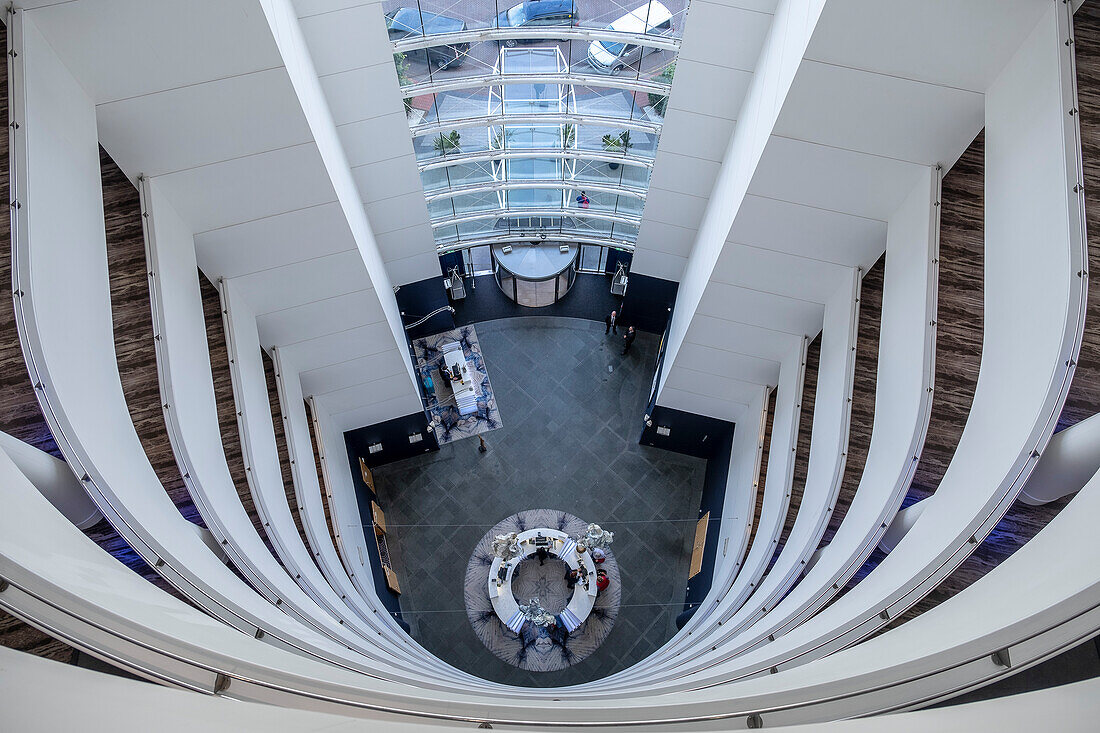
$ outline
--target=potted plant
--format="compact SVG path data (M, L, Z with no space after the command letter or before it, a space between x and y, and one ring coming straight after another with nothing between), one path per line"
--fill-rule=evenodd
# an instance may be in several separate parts
M395 52L393 55L395 67L400 88L409 84L410 80L408 76L408 62L405 54L400 52ZM412 112L412 97L405 97L403 100L405 111L407 116Z
M617 134L605 134L602 138L603 147L606 152L616 154L625 154L632 145L629 131L623 131ZM609 162L609 168L614 171L619 167L619 163L615 162Z
M506 148L508 143L514 138L514 131L502 127L496 130L493 137L492 146L492 150L502 150Z
M667 107L668 99L668 94L651 93L648 94L648 100L651 107L656 114L663 118ZM675 72L676 63L672 62L662 70L661 74L656 79L671 86Z
M396 51L393 55L395 68L400 86L405 86L409 84L410 80L408 76L408 69L409 67L406 54Z
M576 126L571 123L566 123L563 128L563 148L568 149L574 147L576 135Z
M453 130L447 135L442 134L433 140L433 146L436 151L445 155L454 152L458 152L460 148L460 134L457 130Z

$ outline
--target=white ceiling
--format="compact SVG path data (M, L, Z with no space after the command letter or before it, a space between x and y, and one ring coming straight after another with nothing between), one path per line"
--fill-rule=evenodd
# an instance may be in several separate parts
M871 266L885 250L887 221L912 189L923 167L953 164L984 125L984 91L1047 7L1045 0L889 1L828 0L742 201L729 202L738 209L695 314L676 313L690 319L684 346L674 355L659 403L686 409L685 391L692 390L690 403L703 405L698 396L736 402L743 390L725 379L775 385L771 373L714 354L732 353L780 361L791 337L816 335L821 330L825 302L840 284L846 268ZM691 197L706 204L712 195L717 165L738 129L730 124L702 124L671 109L661 142L633 270L675 280L696 244L703 209L686 203ZM689 68L682 81L678 68L671 101L684 89L720 97L746 88L743 77ZM731 21L705 3L693 3L689 26L702 19L709 28L685 34L682 56L695 59L712 50L692 48L697 41L713 46ZM760 22L731 30L733 34L766 32ZM780 335L771 342L759 336L767 331ZM753 114L752 110L737 110L730 117ZM741 45L735 37L726 48Z
M679 279L743 102L772 19L776 2L714 2L710 0L694 0L690 6L669 101L632 266L633 271L673 280Z
M350 3L341 1L296 3L301 26L342 144L391 281L399 286L441 274L409 129L380 2Z
M405 338L387 323L380 300L394 295L376 292L345 209L338 203L330 161L324 161L260 4L252 0L229 3L207 0L184 3L150 3L145 0L83 0L30 10L35 22L95 102L101 142L128 176L151 176L195 234L198 263L211 279L230 278L256 315L263 347L284 346L307 371L302 384L340 395L342 410L375 405L374 413L387 419L419 410L419 400L405 366ZM321 74L341 74L356 86L329 83L326 87L343 116L340 134L356 166L355 177L364 191L368 219L375 219L386 259L393 259L405 282L438 273L437 260L422 258L431 235L378 4L305 3L301 6L316 14L346 4L350 9L313 16L302 24ZM353 96L375 116L365 124L350 118ZM387 161L369 159L371 143L386 152Z
M182 4L125 0L85 0L31 9L35 21L97 104L101 141L127 174L152 176L195 233L199 263L209 276L233 278L257 314L264 346L283 345L302 366L305 391L321 390L346 421L407 407L409 385L390 395L405 346L385 321L377 294L332 181L258 3L203 0ZM691 315L684 347L669 367L669 387L680 405L697 405L700 390L722 407L699 411L731 416L743 408L747 385L775 382L779 361L797 337L820 331L824 304L846 267L871 265L885 250L886 221L911 189L922 166L953 163L983 125L984 90L1046 6L1042 0L828 1L761 157L729 230L696 314ZM295 0L319 82L389 279L400 285L441 274L379 3L350 0ZM691 252L771 27L777 0L694 0L690 10L635 257L634 272L678 280ZM373 366L370 381L358 370Z

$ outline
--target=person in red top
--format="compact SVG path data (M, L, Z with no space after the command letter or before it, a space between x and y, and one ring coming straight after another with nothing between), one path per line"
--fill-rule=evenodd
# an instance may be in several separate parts
M607 573L602 569L597 569L597 576L596 585L598 591L605 591L609 586L610 582Z

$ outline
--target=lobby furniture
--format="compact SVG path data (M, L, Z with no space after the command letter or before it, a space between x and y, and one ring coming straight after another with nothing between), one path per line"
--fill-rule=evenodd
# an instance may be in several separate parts
M581 626L591 612L597 596L595 565L589 552L577 553L577 543L564 532L547 528L534 528L519 533L517 540L521 553L507 562L495 557L488 573L487 587L494 611L503 623L514 633L518 633L525 620L512 591L511 583L515 571L524 560L534 555L541 546L566 563L571 570L580 569L584 578L574 586L571 600L558 615L569 633ZM540 534L549 541L546 545L536 545L536 537Z
M452 388L460 415L474 414L477 410L477 391L474 384L474 375L478 373L467 364L460 342L452 342L442 347L444 362L451 373L460 378L449 380Z

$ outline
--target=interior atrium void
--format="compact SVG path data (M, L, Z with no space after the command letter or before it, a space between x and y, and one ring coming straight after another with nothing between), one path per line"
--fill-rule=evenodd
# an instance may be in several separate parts
M0 730L587 731L1093 731L1100 706L1100 277L1100 0L15 0L0 22L0 184L10 204L0 228L0 532Z

